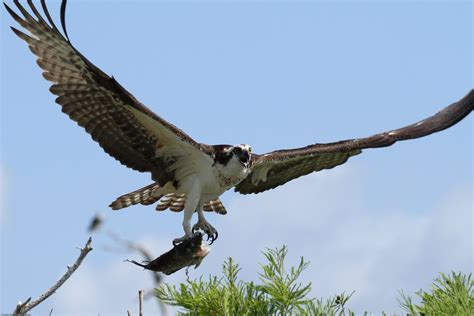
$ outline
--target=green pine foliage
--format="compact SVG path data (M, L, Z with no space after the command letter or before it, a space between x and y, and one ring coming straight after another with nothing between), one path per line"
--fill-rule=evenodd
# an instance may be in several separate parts
M343 293L325 300L310 297L311 283L304 284L299 281L300 274L307 268L309 263L301 257L297 266L286 269L284 264L288 251L284 245L281 249L268 249L263 254L267 262L262 264L258 283L240 281L238 275L240 270L239 266L230 257L223 265L223 277L209 276L206 280L202 277L193 280L189 278L178 286L165 284L156 289L156 296L163 302L170 305L180 307L180 315L333 315L356 315L345 306L354 292L347 295ZM420 305L414 304L412 298L401 292L400 304L410 315L474 315L474 284L470 276L453 273L448 277L444 275L434 281L431 293L420 291L416 293L421 299Z
M421 300L421 304L414 304L412 298L405 295L403 291L400 291L401 298L399 301L404 310L413 315L474 315L474 281L469 273L467 276L460 273L453 272L448 276L440 272L440 277L436 278L429 293L420 289L416 294Z
M279 249L270 249L263 253L268 263L261 265L262 271L259 275L260 283L246 282L238 279L239 267L230 257L223 265L223 277L210 276L206 281L202 277L197 280L188 279L185 284L178 286L165 284L156 290L157 297L165 303L183 308L182 314L191 315L335 315L340 311L344 310L344 305L350 297L343 294L325 301L309 298L308 295L311 290L311 283L303 284L297 280L309 264L301 257L298 267L292 267L287 271L284 265L285 258L287 254L287 248L283 247Z

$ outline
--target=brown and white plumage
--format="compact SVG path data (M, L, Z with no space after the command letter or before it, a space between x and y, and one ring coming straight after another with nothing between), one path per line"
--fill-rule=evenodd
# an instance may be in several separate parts
M24 18L19 16L5 4L8 12L23 28L30 32L30 36L12 27L15 34L25 41L36 56L38 65L44 70L43 77L53 83L49 91L58 96L55 101L62 107L62 111L86 130L91 136L110 155L128 167L143 172L151 172L153 179L163 185L174 177L173 172L167 170L171 156L167 161L161 156L156 156L156 149L172 144L176 146L188 147L192 150L206 151L207 147L198 143L181 130L159 117L142 104L119 84L114 78L107 75L85 58L57 28L51 18L44 1L41 2L45 14L50 24L46 22L31 1L27 2L36 18L35 20L19 2L14 1ZM62 21L64 21L65 2L62 4Z
M162 211L169 209L175 212L183 212L186 199L186 194L181 194L171 193L164 195L160 195L156 194L160 188L159 184L154 183L138 190L128 193L117 198L110 206L116 210L128 207L135 204L150 205L158 201L156 208L157 211ZM225 208L220 199L217 199L203 204L203 210L209 212L215 212L223 215L227 213Z
M124 165L140 172L149 172L154 183L119 197L110 206L116 210L136 204L148 205L157 203L156 210L184 211L183 227L186 234L179 241L189 237L194 229L202 229L213 238L217 238L217 232L204 218L203 211L211 211L225 215L227 211L219 199L220 194L231 188L242 194L258 193L277 187L301 176L343 164L351 157L360 154L364 149L390 146L398 141L423 137L450 127L472 112L474 103L474 92L470 91L467 96L432 116L417 123L398 129L368 137L323 144L315 144L300 148L280 150L261 155L251 153L249 145L208 145L197 142L184 132L155 114L141 103L112 77L108 76L80 53L70 42L65 25L66 0L61 3L61 17L62 33L56 26L47 9L45 2L41 0L42 15L30 0L28 4L32 15L17 1L13 1L23 16L22 18L5 4L6 9L14 19L28 34L11 27L15 34L25 41L36 56L38 65L43 69L43 76L53 83L49 91L57 96L56 100L63 112L89 133L107 153ZM198 222L191 230L190 221L194 212L198 212Z
M474 102L474 91L471 90L463 99L446 107L434 115L418 122L401 128L381 133L368 137L345 140L332 143L316 144L294 149L274 151L263 155L253 155L253 166L252 171L248 177L236 186L235 191L245 194L262 192L276 187L301 176L324 169L330 169L346 162L350 157L360 154L363 149L386 147L394 144L395 142L423 137L450 127L464 118L473 110Z

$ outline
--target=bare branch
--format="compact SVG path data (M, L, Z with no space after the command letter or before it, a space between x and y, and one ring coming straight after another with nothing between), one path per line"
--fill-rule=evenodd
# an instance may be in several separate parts
M146 248L141 245L125 239L120 237L119 235L114 232L109 230L110 231L107 231L108 236L115 242L120 245L122 245L130 250L139 252L145 259L150 261L153 260L153 256L151 254Z
M106 232L110 238L118 244L123 246L125 247L130 251L136 251L141 254L143 258L147 261L151 262L154 258L147 248L146 248L142 245L122 238L115 233L111 231ZM163 277L161 273L152 271L152 273L156 287L160 286L163 280Z
M144 304L144 290L139 290L139 316L144 316L143 306Z
M71 265L67 267L67 271L52 287L42 294L36 299L32 301L31 297L23 303L19 303L16 307L13 315L23 315L41 303L57 291L71 276L77 269L81 264L90 251L94 248L91 247L92 240L90 236L87 242L84 247L85 248L80 248L80 253L78 257L75 262Z
M144 259L149 262L153 261L154 257L148 249L142 245L123 238L116 233L108 229L107 234L115 243L124 248L128 251L135 251L141 254ZM159 272L150 270L152 274L154 282L156 287L160 286L163 280L163 274ZM166 306L161 300L157 300L159 306L162 314L165 316L169 314ZM145 299L150 296L154 297L153 292L149 292L145 295ZM109 247L109 251L114 250ZM116 251L121 249L115 249Z

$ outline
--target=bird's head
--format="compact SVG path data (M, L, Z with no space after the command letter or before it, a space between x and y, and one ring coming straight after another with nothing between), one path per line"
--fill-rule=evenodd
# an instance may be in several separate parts
M252 161L252 150L250 146L245 144L238 144L236 145L218 145L214 146L216 152L214 158L215 162L223 165L227 165L230 161L234 161L239 163L248 169L251 165Z
M252 150L250 146L245 144L239 144L232 146L231 150L232 154L243 166L247 168L251 166L252 158Z

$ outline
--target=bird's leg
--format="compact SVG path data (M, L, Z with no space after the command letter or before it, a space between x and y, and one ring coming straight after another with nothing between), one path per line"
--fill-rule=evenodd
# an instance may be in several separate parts
M193 232L191 228L191 220L194 213L198 205L200 198L200 190L198 185L196 181L195 181L189 193L188 193L184 208L184 215L182 224L185 234L183 237L177 238L173 240L173 245L176 245L184 241L193 237Z
M192 231L193 233L198 230L202 230L207 234L208 238L208 240L211 240L210 244L212 244L218 237L218 233L216 229L209 223L206 221L202 207L201 206L198 210L198 222L193 226Z
M179 238L174 239L173 241L173 245L176 245L192 237L191 222L192 216L195 210L191 209L186 209L185 207L184 212L184 216L182 225L185 233L185 235Z

